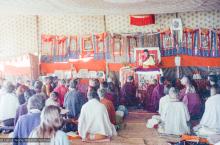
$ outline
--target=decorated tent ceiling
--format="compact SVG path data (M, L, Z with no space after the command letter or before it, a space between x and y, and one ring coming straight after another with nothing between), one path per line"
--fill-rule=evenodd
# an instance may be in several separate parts
M146 14L171 13L179 12L196 11L201 11L220 10L220 0L0 0L0 14L23 14L44 15L67 14L71 14L94 15L105 15L114 14L118 15L123 14Z

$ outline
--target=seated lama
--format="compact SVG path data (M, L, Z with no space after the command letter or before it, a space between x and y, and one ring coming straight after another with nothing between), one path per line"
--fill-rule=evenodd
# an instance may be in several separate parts
M113 103L109 100L107 98L106 93L107 93L105 89L100 89L102 88L98 89L98 93L100 100L101 103L104 104L108 112L109 118L112 124L116 125L116 114L115 109Z
M108 139L117 134L116 130L114 126L111 122L109 118L108 112L105 106L101 103L100 103L98 95L95 91L92 91L87 94L88 100L89 101L82 106L82 107L80 116L78 120L78 131L83 141L89 140L91 140L89 141L96 140Z
M191 117L196 117L201 114L201 106L202 106L200 97L199 97L198 93L197 93L195 88L191 83L189 79L189 78L184 76L181 80L181 83L185 88L180 91L180 97L179 95L181 102L182 100L184 104L187 105L189 112Z
M152 106L150 110L149 111L153 112L157 112L159 108L159 102L160 98L164 96L164 84L165 78L163 77L162 76L159 80L159 82L153 90L151 97L151 102L148 103L152 104L149 106Z
M211 95L207 100L205 103L205 110L199 125L195 127L194 126L194 131L201 135L207 136L215 134L220 134L220 99L220 88L218 87L212 87L211 90Z
M122 87L121 89L121 93L122 97L125 101L125 104L129 106L133 106L137 104L136 91L137 89L135 85L133 76L128 76L127 81Z
M161 117L162 123L161 127L159 127L158 131L161 133L166 134L179 135L186 134L190 133L190 127L188 126L188 122L190 119L189 111L188 110L186 105L178 99L178 90L172 87L169 92L170 100L170 102L165 111L162 115Z

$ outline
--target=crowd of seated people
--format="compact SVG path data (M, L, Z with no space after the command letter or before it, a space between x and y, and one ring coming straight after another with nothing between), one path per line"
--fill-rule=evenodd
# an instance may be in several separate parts
M21 139L33 138L51 138L50 142L53 144L67 145L69 142L65 133L63 133L73 131L78 132L83 141L89 141L106 139L110 140L112 136L117 135L116 128L117 123L116 120L116 108L118 105L116 95L114 91L114 85L110 82L99 82L99 79L90 80L89 83L87 94L80 92L78 88L80 84L79 79L73 79L69 81L62 80L54 81L51 77L47 77L43 82L38 80L33 83L33 85L28 84L28 86L24 84L14 84L11 82L5 80L4 84L1 86L0 93L0 131L4 133L10 133L9 137L14 137L13 144L17 145L18 144L24 145L28 144L33 145L36 143L27 142ZM119 116L123 118L124 115ZM118 111L120 115L122 113Z
M203 90L204 94L200 92L201 90L195 82L186 76L174 83L161 76L159 80L152 80L145 91L145 97L142 103L137 96L138 89L132 76L128 76L127 81L121 88L121 91L117 92L117 86L109 79L105 81L100 81L97 79L91 79L88 84L88 88L86 92L81 92L79 88L80 84L79 79L65 80L60 80L56 77L47 77L42 81L37 80L33 84L29 81L22 84L14 84L5 80L1 86L0 93L0 132L7 132L13 131L10 137L17 138L29 138L27 137L51 138L50 142L67 142L65 132L73 131L78 132L83 141L89 141L107 139L117 135L116 128L118 124L118 114L122 119L126 113L120 110L123 107L138 106L141 104L146 111L159 113L159 117L154 117L158 120L158 132L165 134L175 134L173 135L189 134L193 131L200 135L211 135L220 134L219 122L220 114L219 102L220 98L219 84L219 80L218 76L212 74L208 76L207 85ZM191 120L201 120L199 125L192 129ZM27 144L26 141L20 144ZM16 144L16 139L13 143Z

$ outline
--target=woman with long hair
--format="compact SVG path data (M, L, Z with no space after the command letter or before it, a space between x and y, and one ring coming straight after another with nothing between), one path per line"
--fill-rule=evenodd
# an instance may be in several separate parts
M33 131L29 137L30 138L35 138L46 139L46 140L43 141L49 141L47 140L48 138L50 142L44 143L46 142L41 142L29 143L29 145L43 145L49 143L47 144L54 145L69 145L69 142L66 134L62 131L60 129L63 123L62 117L61 117L60 113L61 111L59 107L55 106L48 106L44 108L41 114L41 122L39 126Z

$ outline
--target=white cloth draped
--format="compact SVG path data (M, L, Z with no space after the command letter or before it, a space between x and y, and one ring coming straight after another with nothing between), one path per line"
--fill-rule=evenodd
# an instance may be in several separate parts
M18 109L19 103L18 99L15 94L11 93L1 93L0 102L0 120L2 121L8 119L15 118L17 107Z
M212 97L208 98L205 104L205 111L200 122L201 127L202 126L209 127L207 128L218 130L216 131L220 132L220 94L216 94L218 95L210 96Z
M82 106L82 107L80 116L78 120L79 124L78 125L78 131L83 140L86 138L87 133L93 134L97 134L104 135L110 137L117 135L116 129L115 128L113 124L111 124L106 107L97 100L96 99L92 99Z
M169 102L170 104L170 99L169 95L166 95L160 99L159 106L159 113L161 117L162 115L165 111L167 109Z
M181 135L183 134L190 133L190 129L187 123L190 119L189 111L188 110L186 106L183 102L170 102L169 105L166 110L162 115L161 118L164 122L164 133L166 134Z

